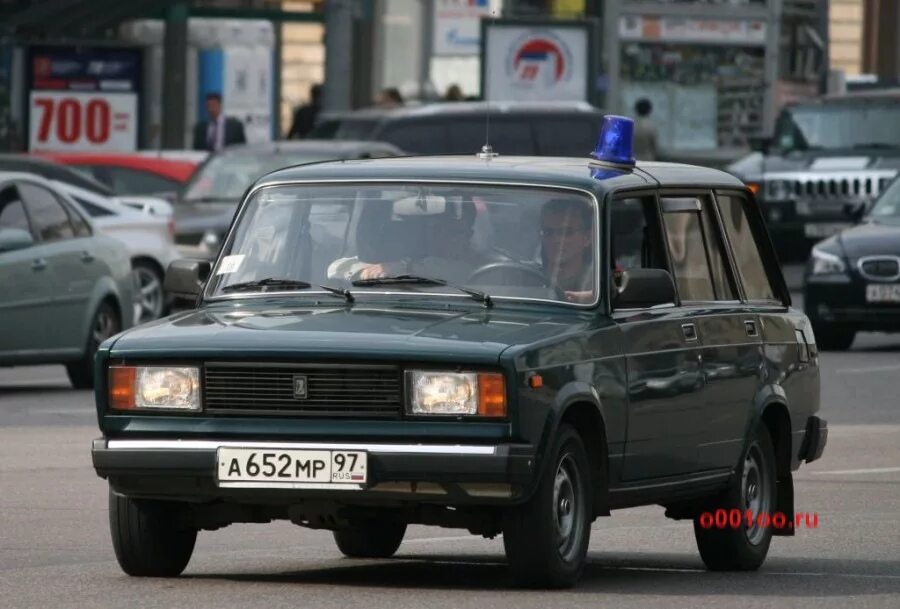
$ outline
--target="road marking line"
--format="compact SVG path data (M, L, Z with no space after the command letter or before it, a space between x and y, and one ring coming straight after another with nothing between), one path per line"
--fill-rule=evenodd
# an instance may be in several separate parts
M815 475L851 475L872 474L885 473L900 472L900 467L886 467L884 468L872 468L866 469L844 470L818 471L813 471L808 473Z
M891 365L889 366L876 366L857 368L846 368L836 370L837 374L843 374L866 373L875 372L896 371L900 370L900 365Z

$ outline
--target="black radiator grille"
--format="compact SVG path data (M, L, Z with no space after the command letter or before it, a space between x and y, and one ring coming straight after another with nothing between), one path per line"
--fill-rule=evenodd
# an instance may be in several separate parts
M402 385L400 368L392 366L361 366L357 365L221 364L206 364L204 371L204 399L206 412L225 414L258 414L317 417L398 418L402 409ZM306 396L295 395L295 383L298 379L305 384Z

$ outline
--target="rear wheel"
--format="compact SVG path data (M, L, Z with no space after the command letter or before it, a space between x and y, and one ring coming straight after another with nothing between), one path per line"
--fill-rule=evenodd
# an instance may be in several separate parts
M407 525L403 523L380 523L376 525L372 524L355 526L334 531L333 535L339 549L345 556L353 558L387 558L393 556L401 544L406 531Z
M816 325L813 329L816 339L817 344L822 350L836 351L849 350L854 340L856 330L830 325Z
M94 357L99 346L103 341L119 332L121 327L118 317L112 305L107 302L102 302L94 315L84 355L79 361L66 364L67 374L74 388L79 389L91 389L94 384Z
M505 514L503 532L505 550L515 582L522 587L558 588L574 586L583 571L589 540L592 517L590 468L581 436L570 425L561 425L553 448L548 455L550 459L534 494L528 503L512 509Z
M109 498L109 522L114 550L121 568L127 575L149 577L173 577L179 575L186 567L190 559L196 542L197 531L182 524L185 507L179 503L141 500L116 495L110 491Z
M754 570L761 566L767 555L773 532L770 519L776 503L776 466L774 449L767 428L761 424L755 437L746 449L743 460L729 487L714 506L715 510L724 510L727 515L737 511L742 515L738 526L717 526L699 516L694 519L695 538L702 559L707 568L714 571L739 570ZM749 511L751 520L746 518Z

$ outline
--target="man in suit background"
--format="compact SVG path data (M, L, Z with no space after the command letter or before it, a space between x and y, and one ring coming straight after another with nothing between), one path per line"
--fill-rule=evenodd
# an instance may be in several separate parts
M229 145L245 143L246 141L243 125L238 119L224 116L222 112L222 97L220 93L211 92L206 95L206 105L208 120L197 123L194 129L193 149L200 150L218 151Z

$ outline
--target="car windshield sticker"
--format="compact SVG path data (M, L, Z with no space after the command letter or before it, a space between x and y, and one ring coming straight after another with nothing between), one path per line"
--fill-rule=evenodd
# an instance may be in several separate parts
M223 258L221 263L217 271L216 275L232 273L238 270L245 256L243 255L231 255Z

